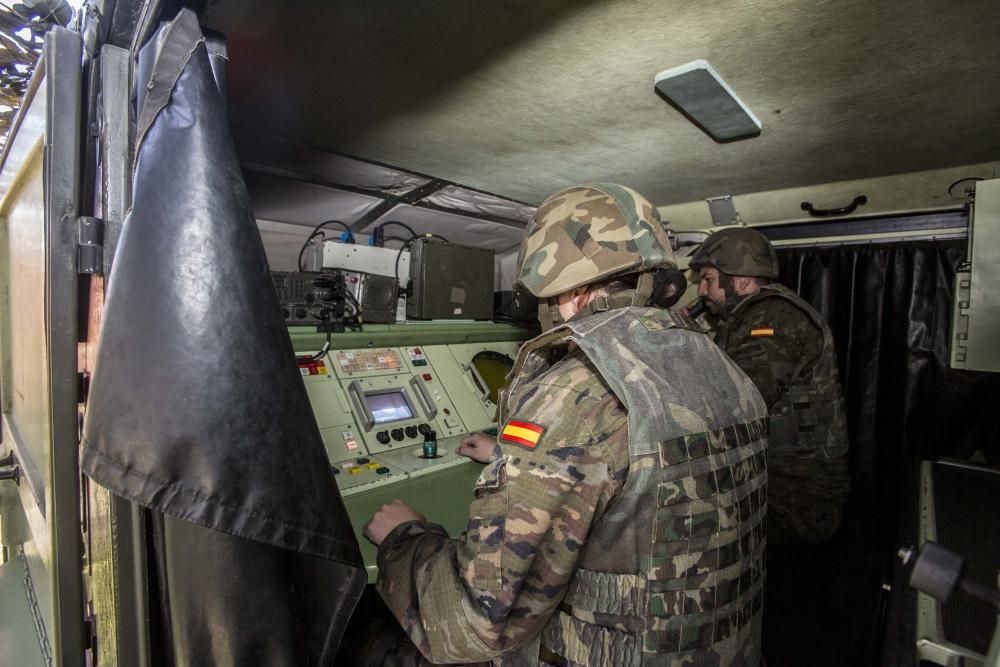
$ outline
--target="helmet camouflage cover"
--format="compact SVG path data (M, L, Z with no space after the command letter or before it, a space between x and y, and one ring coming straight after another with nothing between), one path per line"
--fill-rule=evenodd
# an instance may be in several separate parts
M557 192L541 204L530 221L520 247L517 266L517 282L538 298L552 297L579 287L629 273L643 272L658 268L677 268L673 252L657 211L648 200L632 189L619 185L601 183L575 186Z
M768 239L761 233L753 229L744 227L731 227L711 234L697 249L692 255L689 266L696 271L708 267L713 267L723 273L734 276L751 276L775 279L779 277L778 262L774 249Z

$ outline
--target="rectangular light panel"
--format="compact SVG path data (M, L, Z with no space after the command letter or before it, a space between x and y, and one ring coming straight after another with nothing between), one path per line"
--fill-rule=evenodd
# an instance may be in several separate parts
M664 71L655 76L655 89L676 106L690 119L719 142L757 135L761 132L761 124L759 120L705 60L698 60Z

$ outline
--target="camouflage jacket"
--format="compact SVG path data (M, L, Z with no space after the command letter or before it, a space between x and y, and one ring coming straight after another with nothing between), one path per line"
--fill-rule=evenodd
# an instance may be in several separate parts
M850 487L847 463L848 443L845 413L832 334L822 316L798 295L780 284L772 284L738 302L719 327L715 340L751 378L768 404L771 418L769 441L769 533L773 543L805 541L820 542L832 536L840 525L843 505Z
M763 514L766 503L765 440L766 408L751 382L702 333L677 327L678 319L656 310L627 307L566 324L524 345L516 363L513 382L501 399L501 429L495 459L478 479L467 531L453 540L434 524L408 523L394 530L379 548L379 592L423 653L433 661L452 662L491 659L506 665L572 664L595 665L687 664L756 665L759 654L759 617L763 575ZM570 343L581 351L564 353Z

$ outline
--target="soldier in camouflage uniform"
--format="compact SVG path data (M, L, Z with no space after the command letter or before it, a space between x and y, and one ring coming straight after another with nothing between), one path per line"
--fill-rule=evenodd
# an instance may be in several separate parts
M751 666L759 664L767 483L765 403L746 375L686 316L646 306L654 281L653 271L677 267L655 208L634 191L618 185L592 184L565 189L542 203L528 227L518 260L519 282L539 299L545 332L522 347L500 402L500 429L492 458L475 485L467 530L455 539L398 500L383 507L364 530L378 546L378 591L422 653L434 662L491 660L502 665L684 665Z
M699 272L699 294L709 311L721 318L715 341L752 378L770 410L768 543L773 544L819 543L831 538L840 526L844 502L849 491L848 443L844 409L831 330L818 312L791 290L773 281L779 275L776 255L766 236L750 228L729 228L712 234L694 253L689 266Z

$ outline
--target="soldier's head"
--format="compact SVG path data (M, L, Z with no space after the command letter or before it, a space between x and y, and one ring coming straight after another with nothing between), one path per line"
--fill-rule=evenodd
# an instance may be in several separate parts
M778 277L778 266L776 254L768 239L758 231L744 227L731 227L711 234L692 255L689 268L698 272L698 294L710 312L719 314L732 305L741 297L754 294L762 287Z
M633 190L624 186L600 183L575 186L557 192L540 205L528 225L519 251L516 282L539 299L539 318L544 329L581 314L631 305L646 306L653 290L654 270L677 270L673 252L657 211L650 202Z

